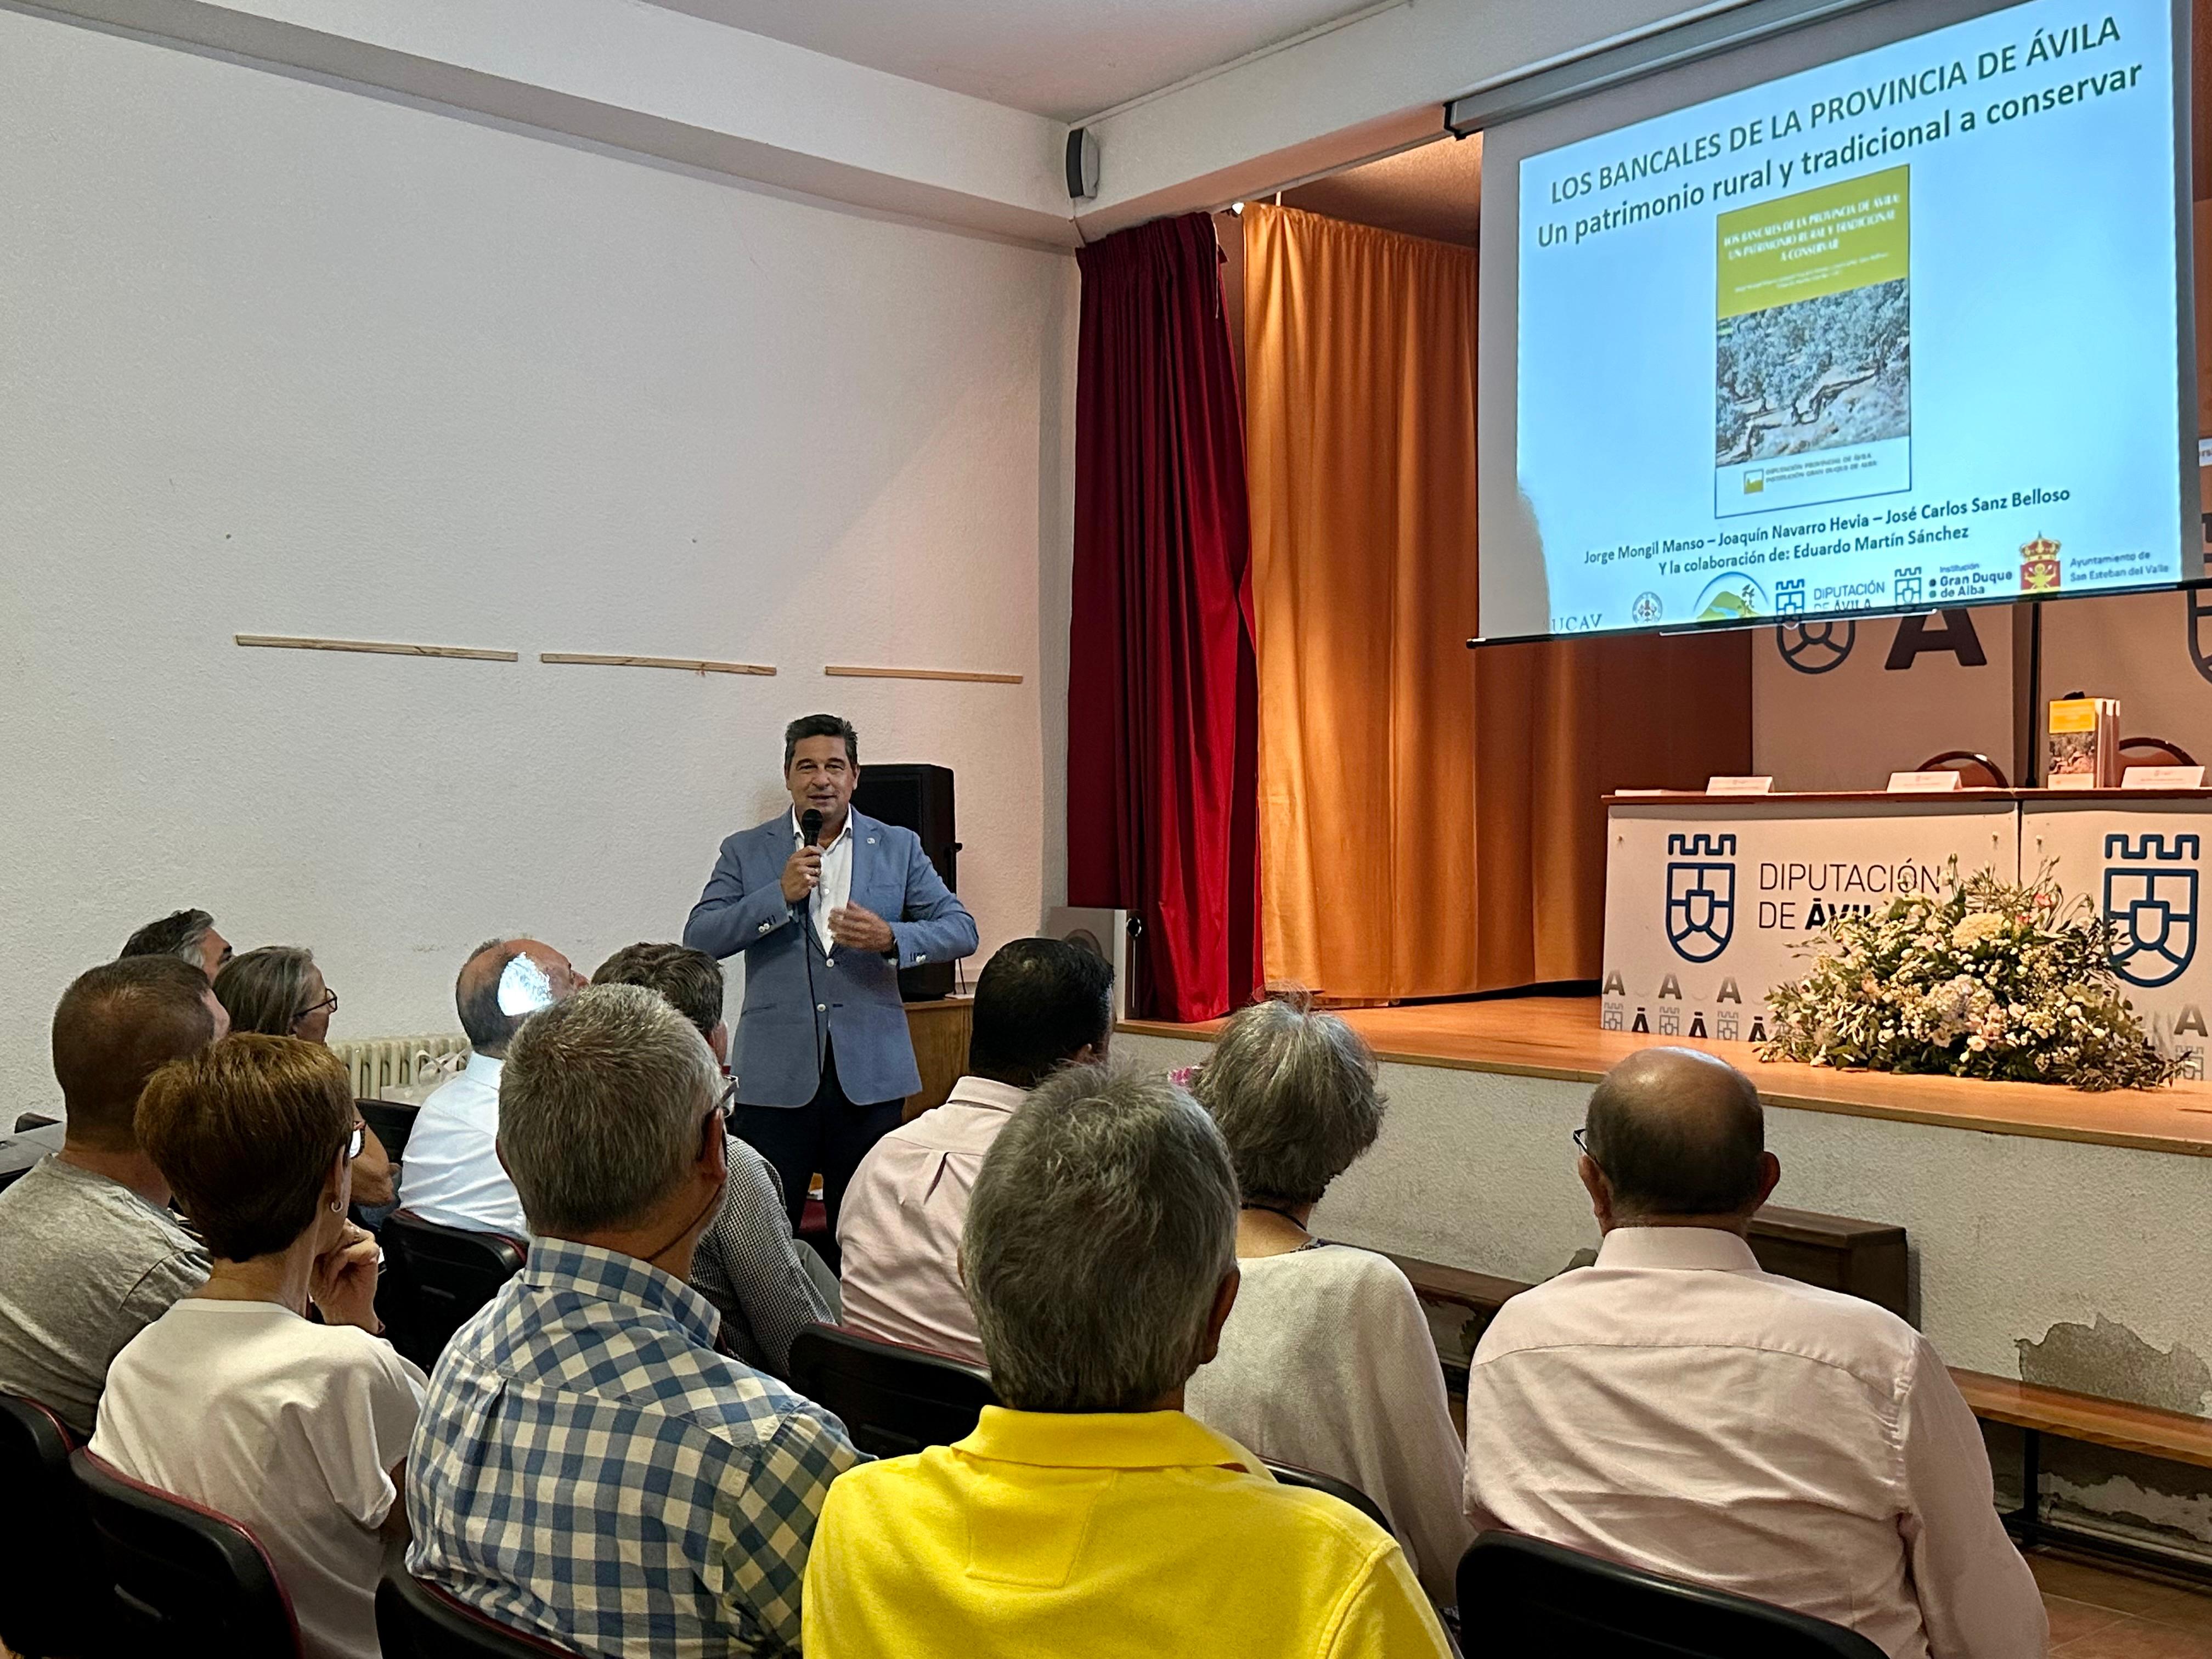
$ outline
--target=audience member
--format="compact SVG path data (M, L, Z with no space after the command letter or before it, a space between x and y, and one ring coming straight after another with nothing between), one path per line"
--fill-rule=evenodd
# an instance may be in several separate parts
M137 1104L146 1079L163 1063L204 1048L227 1030L227 1018L198 966L164 954L125 958L88 970L64 991L52 1021L52 1054L66 1111L64 1145L0 1195L0 1388L38 1398L82 1437L93 1431L97 1404L113 1357L143 1328L205 1280L209 1267L206 1253L169 1211L170 1183L143 1148L137 1129Z
M715 1219L698 1241L690 1279L721 1314L720 1346L750 1365L787 1377L790 1345L797 1334L813 1322L832 1322L838 1316L816 1277L828 1278L810 1249L793 1237L779 1176L765 1157L732 1135L724 1148L729 1178ZM681 945L641 943L618 951L593 973L592 983L638 985L659 993L704 1036L723 1076L727 1077L729 1032L722 1017L725 989L722 969L714 957Z
M326 1045L330 1025L339 1002L336 993L329 988L310 951L304 947L272 945L231 957L215 976L213 991L228 1014L233 1032L292 1036L317 1045ZM373 1130L366 1130L363 1148L352 1170L352 1201L365 1211L382 1211L396 1201L392 1165L385 1148Z
M1499 1526L1802 1611L1859 1631L1895 1659L2037 1659L2047 1648L2046 1617L2033 1580L1996 1516L1989 1462L1977 1425L1934 1348L1904 1321L1869 1302L1760 1271L1745 1239L1749 1221L1779 1179L1754 1085L1718 1058L1683 1048L1639 1052L1612 1070L1590 1097L1578 1169L1604 1237L1594 1266L1568 1272L1509 1301L1485 1333L1474 1360L1468 1394L1467 1510L1478 1528Z
M414 1536L408 1567L495 1619L538 1633L582 1654L787 1652L799 1645L802 1573L825 1492L859 1458L836 1418L713 1347L715 1310L687 1281L696 1241L718 1210L725 1173L725 1091L707 1044L664 998L637 986L589 988L532 1018L514 1036L501 1081L499 1144L529 1219L528 1264L454 1340L439 1360L407 1477Z
M206 1283L142 1331L115 1359L90 1449L128 1475L229 1516L252 1528L269 1554L294 1609L307 1659L375 1659L380 1650L373 1603L387 1536L404 1535L397 1495L426 1379L376 1334L377 1249L374 1238L346 1220L352 1163L363 1141L346 1068L324 1048L287 1037L247 1034L162 1067L148 1084L138 1112L143 1144L206 1238L214 1267Z
M977 979L967 1071L942 1105L890 1133L870 1152L855 1173L839 1222L843 1322L860 1333L984 1364L983 1350L959 1269L963 1224L977 1173L997 1134L1033 1089L1063 1066L1103 1060L1110 1040L1113 969L1100 955L1063 941L1035 937L1010 942L994 953Z
M458 1016L473 1049L465 1070L428 1095L414 1121L400 1177L400 1201L411 1213L435 1224L524 1238L527 1226L520 1203L497 1154L501 1070L509 1042L530 1014L567 998L587 982L559 951L532 939L488 940L471 953L456 980Z
M222 965L233 958L233 947L215 928L210 913L193 908L178 911L138 929L125 942L118 960L144 957L174 956L200 969L211 982Z
M1237 1294L1237 1188L1225 1146L1205 1111L1175 1085L1084 1067L1065 1071L1037 1089L999 1133L976 1180L964 1230L969 1285L1002 1407L986 1407L976 1432L954 1445L854 1469L831 1488L805 1571L805 1648L817 1659L897 1653L905 1659L994 1659L1043 1653L1326 1654L1333 1659L1448 1652L1442 1630L1396 1542L1352 1508L1317 1492L1277 1485L1255 1456L1182 1413L1185 1382L1212 1355Z
M1443 1606L1455 1602L1455 1567L1474 1536L1462 1510L1460 1447L1427 1320L1408 1281L1385 1256L1319 1241L1309 1229L1312 1212L1331 1182L1370 1147L1384 1117L1371 1051L1342 1018L1280 1000L1246 1007L1230 1020L1192 1083L1193 1092L1222 1130L1243 1195L1237 1246L1242 1283L1217 1356L1190 1379L1188 1408L1194 1417L1268 1458L1330 1474L1369 1494L1389 1518L1431 1596Z

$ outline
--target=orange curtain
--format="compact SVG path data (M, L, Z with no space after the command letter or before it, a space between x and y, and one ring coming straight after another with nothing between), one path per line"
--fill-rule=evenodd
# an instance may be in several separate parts
M1605 791L1688 783L1749 765L1748 636L1560 642L1467 651L1462 641L1478 630L1474 401L1476 256L1472 251L1255 203L1244 211L1247 439L1259 669L1262 925L1267 973L1350 1001L1432 998L1596 975L1601 947Z

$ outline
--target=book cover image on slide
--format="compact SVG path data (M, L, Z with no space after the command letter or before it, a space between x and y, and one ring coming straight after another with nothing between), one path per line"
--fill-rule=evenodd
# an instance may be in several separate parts
M1718 215L1715 450L1717 516L1735 516L1897 492L1911 488L1910 167L1899 167Z

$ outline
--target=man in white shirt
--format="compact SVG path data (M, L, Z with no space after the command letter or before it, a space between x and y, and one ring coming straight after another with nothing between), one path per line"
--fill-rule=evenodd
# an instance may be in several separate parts
M464 1071L433 1092L423 1103L409 1139L400 1174L399 1201L409 1212L432 1224L526 1239L529 1235L520 1201L496 1153L500 1078L508 1042L529 1014L569 996L588 982L560 951L533 939L489 940L470 954L456 981L456 1008L473 1051Z
M959 1271L959 1251L969 1195L986 1152L1027 1093L1062 1066L1100 1061L1107 1054L1112 1020L1112 966L1097 954L1060 940L1031 937L1009 943L994 955L977 980L968 1068L943 1105L889 1133L868 1153L853 1178L838 1223L843 1322L861 1334L945 1352L982 1366L985 1355Z
M1760 1271L1745 1240L1749 1221L1780 1178L1752 1082L1716 1057L1684 1048L1650 1048L1610 1072L1590 1098L1578 1170L1605 1237L1595 1263L1537 1286L1507 1303L1482 1338L1471 1368L1468 1400L1467 1512L1478 1528L1507 1528L1654 1571L1779 1604L1857 1630L1894 1659L2038 1659L2048 1650L2047 1620L2034 1581L1996 1515L1988 1458L1976 1423L1935 1350L1904 1321L1869 1302Z

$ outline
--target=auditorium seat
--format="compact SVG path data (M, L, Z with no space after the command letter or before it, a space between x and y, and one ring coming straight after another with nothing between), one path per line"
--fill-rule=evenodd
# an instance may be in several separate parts
M85 1493L121 1627L133 1651L169 1659L301 1659L300 1638L290 1600L260 1542L247 1528L225 1516L126 1476L82 1447L71 1454L70 1465Z
M100 1551L82 1489L69 1468L75 1438L53 1411L29 1397L0 1392L0 1645L18 1655L68 1654L80 1659L97 1659L114 1650L109 1634L111 1599L98 1565Z
M380 1235L386 1255L376 1307L396 1349L428 1371L455 1332L488 1303L507 1280L521 1269L526 1256L526 1243L501 1234L471 1231L428 1223L403 1207L387 1218Z
M414 1577L395 1561L379 1584L375 1602L376 1621L383 1659L574 1659L574 1651L535 1634L505 1626L459 1600L443 1589Z
M857 1447L877 1456L896 1456L961 1440L975 1429L982 1407L999 1403L988 1373L951 1357L867 1337L839 1327L815 1324L797 1334L790 1352L792 1388L839 1415Z
M1377 1504L1363 1491L1337 1478L1301 1466L1263 1459L1267 1468L1282 1485L1323 1492L1359 1511L1388 1532L1392 1530L1389 1519Z
M1457 1571L1458 1610L1470 1650L1512 1654L1604 1654L1607 1659L1884 1659L1881 1648L1860 1634L1816 1618L1738 1595L1644 1572L1527 1536L1492 1531L1480 1534L1462 1558Z
M395 1166L404 1162L404 1151L420 1109L416 1104L359 1098L356 1107Z

